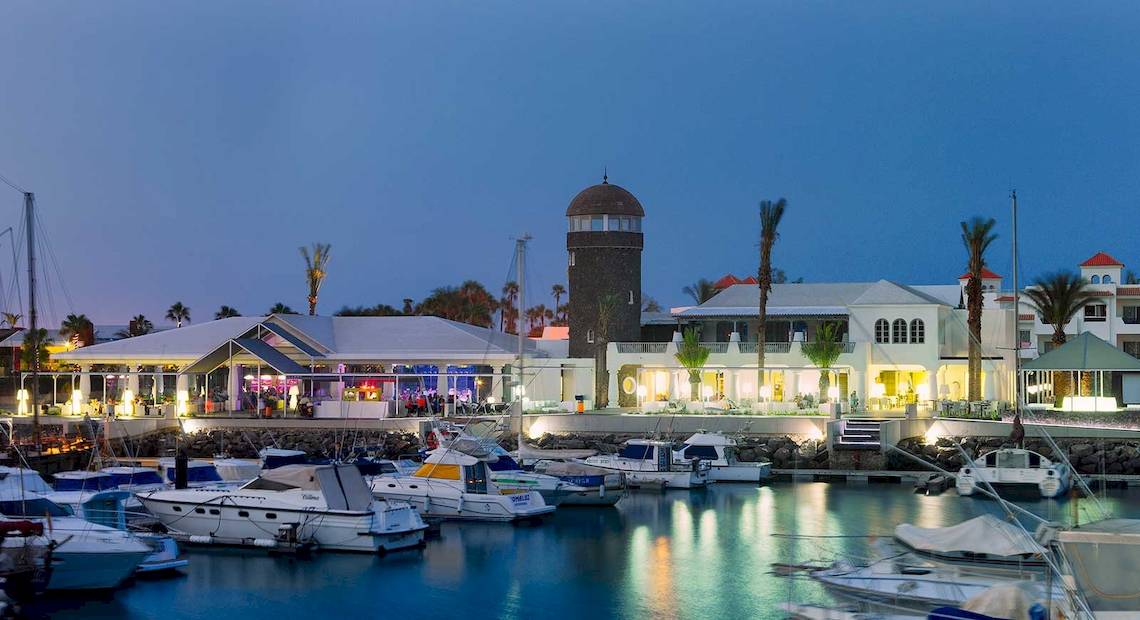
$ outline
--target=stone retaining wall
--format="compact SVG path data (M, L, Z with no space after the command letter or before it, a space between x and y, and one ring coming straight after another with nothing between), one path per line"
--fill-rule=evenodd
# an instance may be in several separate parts
M1130 440L1086 438L1065 438L1056 440L1058 447L1063 450L1078 472L1085 474L1140 474L1140 441ZM958 445L973 459L992 450L1003 447L1014 447L1013 442L1003 437L946 437L938 439L933 445L927 445L922 437L913 437L901 440L897 447L943 469L954 472L963 465L963 460ZM904 470L922 470L920 464L894 453L886 455L889 469ZM1026 438L1023 447L1047 458L1053 459L1053 448L1045 441L1039 438Z

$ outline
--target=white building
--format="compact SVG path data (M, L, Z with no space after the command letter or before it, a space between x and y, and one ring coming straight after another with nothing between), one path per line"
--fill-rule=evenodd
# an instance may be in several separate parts
M763 402L765 408L787 408L798 395L817 394L821 369L814 367L800 347L813 339L822 322L838 323L845 349L832 369L839 399L849 403L853 394L870 409L902 409L907 403L966 398L968 337L963 278L958 284L910 286L884 280L867 283L810 283L774 284L769 298L766 334L762 343L756 332L758 313L758 287L754 284L733 284L699 306L675 309L672 314L678 326L671 342L611 342L608 354L611 401L624 406L648 406L673 400L731 399L740 404ZM1001 277L988 272L983 282L985 292L982 341L984 399L1009 400L1012 396L1012 309L1003 309L997 301L1001 288ZM684 329L696 328L711 354L702 379L702 395L692 395L687 373L674 357ZM763 393L757 394L757 347L764 346L767 372Z
M282 412L293 416L302 397L314 401L316 417L383 417L399 414L422 395L439 395L453 400L510 401L518 395L517 339L511 334L433 317L343 317L276 315L228 318L56 353L52 361L74 367L75 371L59 373L57 380L70 380L68 388L57 392L69 395L76 391L80 410L91 406L92 397L111 404L133 395L137 408L180 408L184 413L205 414L231 411ZM593 365L587 360L566 360L565 341L526 340L524 384L529 408L571 409L574 394L588 394L593 380ZM77 411L72 402L66 402L65 411Z

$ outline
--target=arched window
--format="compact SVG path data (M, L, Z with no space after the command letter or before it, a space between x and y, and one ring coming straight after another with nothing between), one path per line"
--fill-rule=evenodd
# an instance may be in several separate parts
M1107 274L1102 277L1102 282L1103 284L1107 284L1112 283L1112 279L1110 275Z
M886 319L878 319L875 323L874 331L875 343L889 343L889 325Z
M892 325L892 343L906 343L907 339L907 324L905 320L900 318L895 320Z
M920 319L913 319L910 324L910 343L924 343L925 339L925 333L924 322Z
M1100 276L1098 275L1093 275L1091 278L1091 283L1095 284L1099 284L1100 282Z

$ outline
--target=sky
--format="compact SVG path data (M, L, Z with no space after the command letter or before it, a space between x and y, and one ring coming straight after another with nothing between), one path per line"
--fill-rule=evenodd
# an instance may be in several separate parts
M975 215L997 218L999 238L988 259L994 271L1010 275L1009 189L1018 189L1022 281L1076 264L1101 249L1140 269L1140 79L1140 3L974 2L458 2L118 1L91 3L9 0L0 4L0 174L34 194L52 255L42 310L50 323L70 311L119 325L141 312L159 323L170 303L183 301L195 322L207 321L222 303L258 315L278 300L302 311L307 297L298 246L327 241L333 250L319 311L424 297L433 288L476 278L495 292L510 277L514 237L531 233L527 279L530 303L550 303L550 285L565 282L565 207L578 191L608 176L637 196L646 210L643 291L669 307L687 302L680 289L698 279L756 270L759 200L785 197L789 203L772 260L789 275L815 282L889 279L910 284L952 283L966 266L958 222ZM22 195L0 184L0 226L20 230ZM9 236L0 236L3 305L16 306Z

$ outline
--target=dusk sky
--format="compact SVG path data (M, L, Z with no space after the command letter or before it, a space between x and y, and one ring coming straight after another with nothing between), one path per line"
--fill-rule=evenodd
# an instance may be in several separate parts
M912 284L952 283L966 266L957 222L974 214L998 217L1001 238L989 257L992 269L1009 276L1009 188L1021 196L1022 278L1068 267L1102 249L1140 268L1140 4L1005 2L389 2L9 2L0 3L0 174L34 193L66 287L53 279L49 320L74 310L100 323L123 323L140 311L158 323L171 302L184 301L196 323L209 319L221 303L255 315L279 300L303 311L306 293L298 247L319 240L334 247L319 310L424 297L432 288L476 278L497 293L508 275L513 235L533 234L529 279L534 301L550 304L550 284L565 283L565 207L578 190L600 181L603 168L645 206L644 291L667 306L685 303L681 288L697 279L756 270L757 202L782 196L790 201L773 261L790 275L817 282L889 279ZM19 227L22 197L0 185L0 227ZM13 273L7 237L0 237L5 292Z

